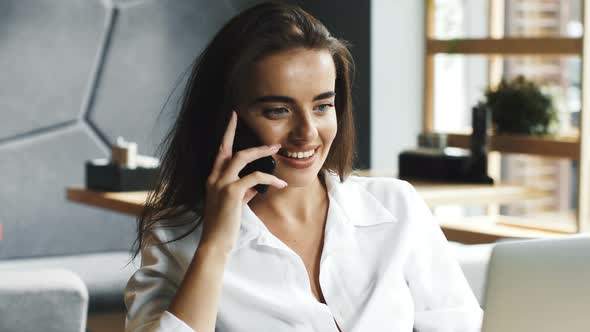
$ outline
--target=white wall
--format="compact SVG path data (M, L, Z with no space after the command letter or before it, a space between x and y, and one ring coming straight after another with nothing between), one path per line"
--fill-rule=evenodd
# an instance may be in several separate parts
M371 48L371 100L372 104L371 125L371 169L393 171L397 173L397 156L402 150L416 146L417 136L421 130L423 97L424 13L424 1L408 0L372 0L371 9Z

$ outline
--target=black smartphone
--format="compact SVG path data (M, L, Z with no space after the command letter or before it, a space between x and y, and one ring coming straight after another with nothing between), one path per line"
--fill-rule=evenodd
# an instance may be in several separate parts
M242 150L263 145L263 144L253 130L248 127L243 120L241 120L238 116L236 129L233 146L233 153ZM276 162L270 155L256 160L248 164L240 171L239 176L241 178L250 174L256 171L259 171L270 174L274 173ZM268 189L268 185L262 184L258 184L253 188L259 193L265 193Z

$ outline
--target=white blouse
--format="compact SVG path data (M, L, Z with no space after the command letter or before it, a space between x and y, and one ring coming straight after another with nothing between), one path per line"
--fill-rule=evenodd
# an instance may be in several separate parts
M337 332L336 321L343 332L368 331L479 331L483 313L456 261L440 228L422 199L409 183L391 178L370 178L351 176L342 184L336 175L325 172L329 201L323 250L321 255L319 283L327 304L318 303L312 292L304 263L298 255L270 232L248 206L244 206L239 238L226 264L216 323L216 332L287 331L310 331ZM180 228L160 228L148 234L147 243L153 244L142 251L142 264L128 282L125 292L125 301L127 308L126 331L166 331L189 332L195 331L167 310L192 259L200 238L201 226L185 238L168 244L160 244L177 237L193 226L198 216L186 214L186 218L194 223Z

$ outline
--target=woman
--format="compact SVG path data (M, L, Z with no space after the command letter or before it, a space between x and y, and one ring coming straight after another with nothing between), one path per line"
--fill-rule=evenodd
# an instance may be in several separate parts
M408 183L395 179L350 177L354 142L350 91L352 59L344 43L331 36L322 24L298 7L277 3L264 3L245 11L227 23L211 42L195 64L178 119L167 137L160 178L140 220L138 240L143 264L129 281L126 289L127 331L397 331L478 331L482 312L458 266L450 255L445 238L420 197ZM234 136L238 118L258 135L263 145L233 153ZM240 178L238 173L250 162L269 155L277 162L274 174L258 172ZM260 184L269 185L267 193L259 193L252 188Z

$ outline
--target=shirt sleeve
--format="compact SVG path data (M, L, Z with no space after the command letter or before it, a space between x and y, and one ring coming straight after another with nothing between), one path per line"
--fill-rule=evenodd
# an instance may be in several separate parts
M160 230L147 231L145 238L146 245L141 252L141 266L132 276L126 286L124 299L127 311L125 332L161 332L165 331L182 332L195 332L192 328L167 310L180 284L182 275L180 267L173 253L173 244L162 242L167 242L164 231Z
M448 243L441 229L424 201L414 188L408 183L409 190L408 209L413 246L405 266L405 278L413 297L415 314L414 330L420 332L464 332L481 331L483 312L468 283L458 263L452 254Z

